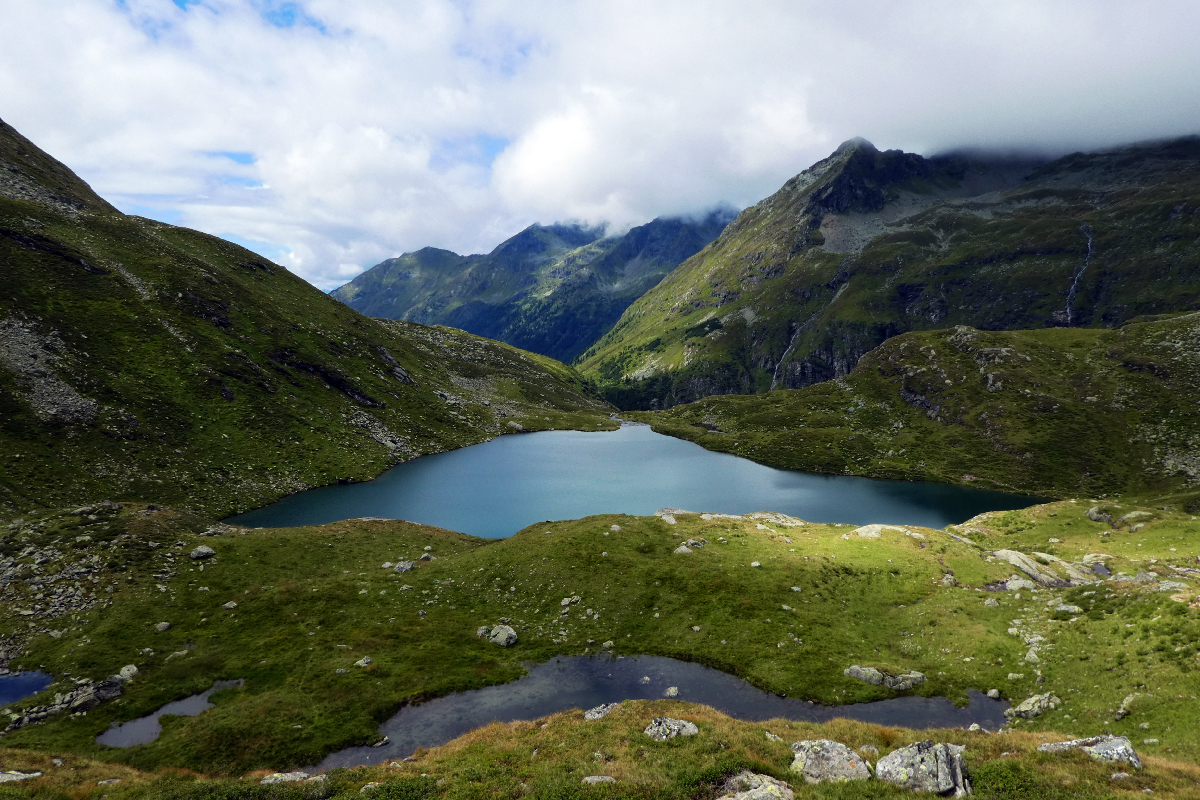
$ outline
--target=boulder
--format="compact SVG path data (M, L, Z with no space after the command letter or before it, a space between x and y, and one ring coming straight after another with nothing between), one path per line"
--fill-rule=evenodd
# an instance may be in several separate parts
M1143 766L1130 741L1124 736L1103 735L1061 742L1040 744L1037 751L1047 753L1062 752L1075 749L1083 751L1096 760L1108 763L1128 762L1133 768L1141 770Z
M200 545L190 552L190 558L194 560L200 560L210 558L216 555L216 553L214 549L206 545Z
M965 797L971 794L970 784L965 774L962 754L965 750L965 746L925 741L897 749L878 760L876 767L876 776L878 780L913 790L955 797Z
M513 628L508 625L498 625L492 629L489 639L492 643L505 647L511 646L516 643L518 639L517 634Z
M926 675L916 671L910 671L896 675L886 674L875 668L853 665L843 671L844 676L863 681L870 684L887 688L896 691L906 691L926 681Z
M237 603L234 601L229 601L221 605L221 609L226 610L233 610L237 608Z
M1049 693L1030 696L1018 705L1005 711L1005 716L1010 719L1016 718L1031 719L1039 716L1049 710L1055 709L1062 703L1061 699Z
M1103 511L1103 507L1099 505L1090 508L1085 512L1085 516L1090 520L1097 522L1111 523L1112 519L1111 515Z
M595 707L584 712L584 719L590 721L602 719L614 710L619 707L620 703L613 703Z
M807 783L836 782L854 780L866 780L871 777L870 770L860 755L841 743L821 739L795 742L791 747L795 757L789 771L801 775Z
M1000 606L997 600L993 598L987 598L984 602L984 606L992 608Z
M1035 584L1030 580L1019 578L1012 578L1005 582L1005 588L1010 591L1031 590L1035 588Z
M722 793L717 800L794 800L794 794L790 786L786 783L765 775L743 770L725 781L720 790Z
M412 571L414 569L415 565L413 561L398 561L393 568L393 570L398 573L404 573Z
M275 773L264 777L259 783L267 785L298 782L307 780L309 777L308 773L297 771L296 772L280 773Z
M698 727L690 721L675 719L664 716L654 718L643 732L656 741L664 741L681 736L693 736L699 733Z
M368 656L364 656L364 657L354 663L354 666L361 667L366 667L372 663L372 659Z
M0 771L0 783L17 782L36 778L41 776L43 772L37 771L27 773L18 771Z
M1130 715L1131 711L1129 705L1144 695L1140 693L1133 693L1126 696L1115 713L1115 719L1118 721Z
M594 776L587 776L582 779L582 784L587 785L592 785L610 783L616 783L616 778L609 776L602 776L596 775Z
M695 552L686 545L681 545L674 550L674 554L691 554Z
M1059 613L1065 613L1073 615L1077 615L1083 613L1083 609L1078 606L1065 604L1054 607L1054 612Z
M171 629L171 625L169 622L160 622L155 625L155 630L158 632L165 632Z

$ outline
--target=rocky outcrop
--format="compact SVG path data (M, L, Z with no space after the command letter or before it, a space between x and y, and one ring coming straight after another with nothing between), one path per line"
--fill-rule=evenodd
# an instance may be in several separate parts
M897 691L906 691L926 681L926 675L916 671L910 671L896 675L887 674L875 668L853 665L844 670L844 676Z
M502 624L492 628L488 641L503 647L507 647L516 643L518 639L517 633L511 626Z
M1047 711L1056 709L1063 702L1060 698L1049 693L1031 696L1016 706L1005 711L1005 716L1011 719L1017 718L1026 719L1032 719L1040 716Z
M644 733L656 741L664 741L681 736L693 736L699 733L698 727L690 721L676 719L664 716L653 718L651 723L645 728Z
M964 797L971 795L971 787L966 775L962 756L965 746L939 743L927 740L896 750L881 758L876 765L876 776L878 780L913 790L955 797Z
M829 740L807 740L795 742L791 747L794 756L790 771L799 775L808 783L836 782L854 780L868 780L871 776L870 770L860 755L845 745Z
M1096 760L1108 763L1128 763L1135 769L1142 769L1143 765L1129 739L1123 736L1104 735L1072 740L1064 742L1047 743L1038 746L1037 751L1045 753L1051 753L1080 750Z
M598 720L603 718L621 705L618 703L613 703L604 705L597 706L584 712L584 719L590 721Z
M40 722L48 718L65 712L74 713L86 712L96 707L101 703L117 698L123 693L123 684L137 674L137 668L130 665L122 669L121 674L111 676L100 683L87 683L68 693L55 695L53 702L49 705L29 708L20 714L11 714L7 732Z

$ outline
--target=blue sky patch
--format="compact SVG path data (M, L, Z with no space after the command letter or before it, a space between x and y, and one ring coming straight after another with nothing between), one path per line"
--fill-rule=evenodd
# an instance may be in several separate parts
M253 153L248 152L226 151L210 151L207 155L226 158L231 160L239 164L247 165L255 163L257 159Z
M512 143L510 139L481 133L474 136L440 141L430 156L430 167L439 171L444 171L458 165L467 164L479 166L490 169L497 156Z

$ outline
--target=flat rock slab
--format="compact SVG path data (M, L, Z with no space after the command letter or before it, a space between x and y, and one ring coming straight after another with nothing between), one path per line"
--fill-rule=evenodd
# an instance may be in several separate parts
M1112 763L1124 762L1139 770L1144 768L1130 741L1125 736L1095 736L1063 742L1041 744L1038 748L1038 752L1053 753L1079 749L1098 761Z
M274 773L263 778L259 783L266 785L298 782L307 780L309 777L308 773L297 771L298 772L278 773Z
M806 783L839 782L853 780L868 780L871 776L869 769L861 756L843 744L829 740L807 740L795 742L791 747L794 757L790 771L803 777Z
M971 795L971 787L965 776L962 754L966 746L938 743L926 740L897 750L881 758L876 765L876 776L878 780L913 790L955 797L964 797Z
M584 719L591 721L602 719L621 705L618 703L611 703L613 704L602 705L595 707L584 712Z
M681 736L693 736L699 733L698 728L693 722L663 716L654 718L644 731L644 733L657 741L664 741Z

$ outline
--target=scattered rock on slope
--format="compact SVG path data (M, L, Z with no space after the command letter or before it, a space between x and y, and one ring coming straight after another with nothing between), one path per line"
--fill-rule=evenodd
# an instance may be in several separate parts
M843 744L829 740L807 740L795 742L791 747L795 755L789 771L802 776L807 783L819 783L832 781L865 780L870 779L870 771L861 756Z

